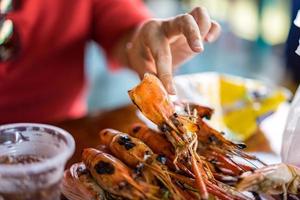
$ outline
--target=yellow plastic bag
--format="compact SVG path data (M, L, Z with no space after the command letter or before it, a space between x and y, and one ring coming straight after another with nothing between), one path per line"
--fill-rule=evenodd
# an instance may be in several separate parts
M257 129L260 122L266 117L276 111L278 107L282 102L286 101L287 97L285 91L278 88L269 89L267 86L261 83L249 82L249 80L241 79L239 80L221 75L219 84L220 88L220 102L222 110L222 115L223 121L225 125L237 138L241 140L245 140L249 138Z
M225 132L228 138L243 141L249 138L256 132L261 121L268 116L277 110L278 106L289 98L290 98L291 94L287 89L273 85L269 85L257 80L243 78L236 76L208 72L204 73L185 75L175 77L175 81L178 98L183 100L187 100L196 103L212 107L215 111L211 119L208 123L220 130Z

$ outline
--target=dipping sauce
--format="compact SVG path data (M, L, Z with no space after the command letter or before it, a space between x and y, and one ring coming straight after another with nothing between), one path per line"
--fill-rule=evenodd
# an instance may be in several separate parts
M45 160L45 157L41 156L33 155L21 155L13 156L15 155L10 155L8 156L0 156L0 164L14 165L17 164L28 164L37 163L42 161Z
M42 188L32 191L27 190L26 192L3 193L0 192L0 200L54 200L59 199L60 193L60 182L53 184L45 188ZM25 165L42 162L43 161L47 159L46 157L35 155L30 155L27 154L23 155L16 155L0 156L0 164L3 165L8 165L7 167L11 166L12 165ZM23 178L25 182L28 178L32 179L36 179L36 181L42 181L42 179L40 179L39 175L34 175L30 176L24 176ZM51 169L48 173L50 173ZM20 179L22 178L21 176Z

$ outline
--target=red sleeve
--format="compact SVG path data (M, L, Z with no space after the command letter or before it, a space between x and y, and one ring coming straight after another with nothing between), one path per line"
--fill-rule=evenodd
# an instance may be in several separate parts
M150 17L150 13L143 4L141 0L94 0L93 25L93 31L92 35L93 39L97 42L103 47L106 52L108 57L110 57L110 53L113 46L117 43L119 38L128 31Z

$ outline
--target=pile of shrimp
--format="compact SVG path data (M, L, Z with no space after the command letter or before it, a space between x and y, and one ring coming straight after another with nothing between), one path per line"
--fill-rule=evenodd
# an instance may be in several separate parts
M99 147L83 149L82 158L82 163L74 164L65 174L63 185L63 193L70 199L143 199L156 200L160 199L183 200L204 199L237 200L259 199L262 194L276 199L298 199L299 194L300 170L294 166L283 164L268 166L257 158L244 152L245 145L241 143L234 143L225 138L223 133L212 128L206 122L213 113L212 109L195 104L172 102L158 78L150 74L146 74L140 84L128 92L132 101L143 114L157 126L157 130L150 129L145 124L136 124L126 133L111 129L104 129L99 134ZM75 185L80 185L75 189L84 193L83 197L76 196L74 189Z

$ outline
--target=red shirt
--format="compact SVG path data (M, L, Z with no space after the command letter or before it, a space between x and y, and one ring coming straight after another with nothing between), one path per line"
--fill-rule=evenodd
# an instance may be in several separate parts
M147 18L150 15L140 1L136 0L21 0L21 7L9 14L8 18L12 19L15 29L19 36L20 40L20 53L16 59L8 62L0 63L0 123L21 122L45 122L62 120L62 119L79 117L85 114L86 109L84 96L85 92L85 81L83 64L85 43L89 40L94 40L100 44L106 51L108 55L111 49L121 35Z

